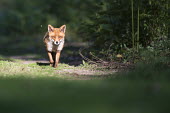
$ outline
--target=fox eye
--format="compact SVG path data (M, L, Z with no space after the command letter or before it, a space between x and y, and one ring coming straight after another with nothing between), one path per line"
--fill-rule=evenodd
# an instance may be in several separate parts
M62 38L62 36L59 36L59 38Z

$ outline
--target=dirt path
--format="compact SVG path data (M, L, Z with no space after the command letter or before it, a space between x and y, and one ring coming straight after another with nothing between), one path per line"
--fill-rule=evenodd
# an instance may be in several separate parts
M112 73L112 75L117 72L119 71L115 69L113 70L99 70L95 68L89 67L77 66L69 65L63 68L57 69L56 68L56 73L61 75L70 76L74 77L75 79L86 80L97 78L108 78ZM49 63L48 60L44 59L36 59L35 61L34 56L12 56L9 58L21 60L19 62L23 64L33 64L33 63L41 66L42 65L47 65L48 67ZM59 64L59 66L61 65L63 64Z

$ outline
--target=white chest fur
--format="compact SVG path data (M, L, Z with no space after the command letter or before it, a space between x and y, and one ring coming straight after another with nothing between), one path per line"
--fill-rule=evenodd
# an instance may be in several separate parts
M47 49L47 51L54 52L58 51L56 50L61 51L63 49L64 43L64 39L60 40L60 41L59 45L53 44L55 43L51 40L50 40L46 43Z

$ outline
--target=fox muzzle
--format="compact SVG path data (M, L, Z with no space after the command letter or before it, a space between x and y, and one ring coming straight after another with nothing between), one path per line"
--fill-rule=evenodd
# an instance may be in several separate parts
M60 44L59 41L54 41L55 46L56 45L59 45Z

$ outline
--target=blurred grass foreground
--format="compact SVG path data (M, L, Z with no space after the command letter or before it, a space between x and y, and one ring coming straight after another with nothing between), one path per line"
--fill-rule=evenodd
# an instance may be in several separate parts
M71 79L68 75L68 73L63 74L58 72L64 67L68 69L68 66L64 64L60 64L60 66L57 70L48 66L38 66L35 64L22 64L15 62L1 61L0 64L0 112L3 113L41 113L57 113L55 112L64 113L114 113L112 112L121 113L166 113L170 111L169 104L170 99L169 80L169 69L165 68L159 70L162 64L144 65L140 65L133 71L128 73L124 73L114 74L113 78L105 80L86 80L82 79L78 80Z
M58 112L63 113L114 113L112 112L121 113L166 113L170 110L169 105L170 98L169 83L165 82L157 83L153 83L141 81L97 81L61 81L49 79L4 79L0 78L0 88L1 92L0 97L0 112L3 113L35 113L54 113Z

